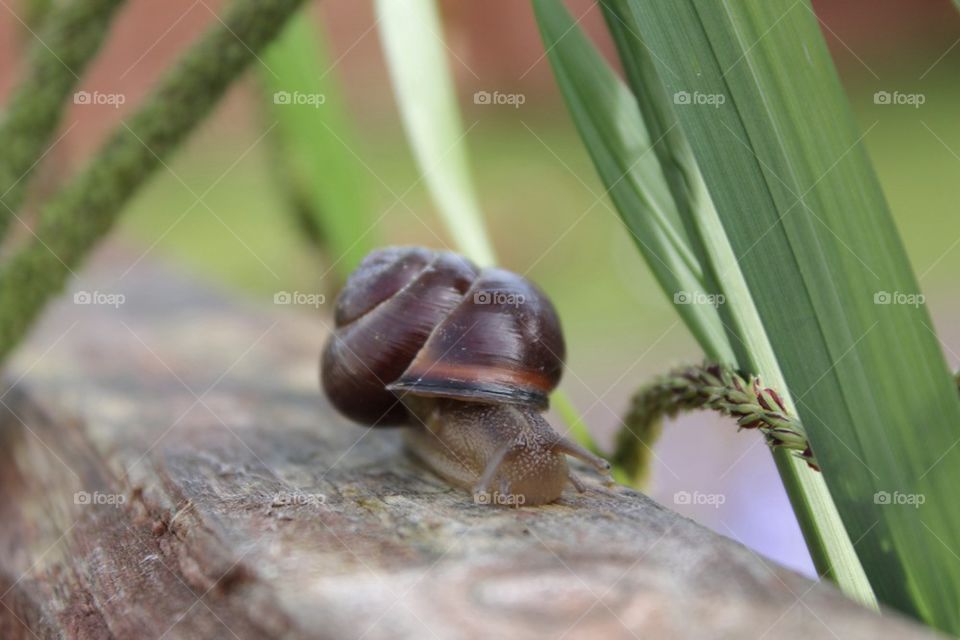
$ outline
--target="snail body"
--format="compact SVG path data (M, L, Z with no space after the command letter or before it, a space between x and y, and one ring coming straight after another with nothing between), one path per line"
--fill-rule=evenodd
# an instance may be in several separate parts
M582 490L582 484L570 473L565 456L574 456L605 472L609 464L553 430L540 413L547 408L548 396L562 376L565 347L556 311L544 294L527 279L499 268L480 269L458 254L413 247L392 247L371 252L347 281L335 307L335 330L326 344L321 361L321 384L328 398L346 417L371 426L409 426L405 439L412 454L447 482L473 492L478 502L536 505L557 500L568 482Z

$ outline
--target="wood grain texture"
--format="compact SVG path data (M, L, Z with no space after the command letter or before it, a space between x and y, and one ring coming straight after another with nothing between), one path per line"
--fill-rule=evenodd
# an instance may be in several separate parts
M405 456L398 430L365 430L337 416L318 393L316 363L328 320L321 310L230 302L168 273L155 271L125 284L123 306L76 305L68 298L53 309L8 370L0 407L0 630L1 638L514 638L810 638L921 638L926 632L892 613L880 617L843 598L830 585L813 583L625 488L607 488L585 469L590 491L546 507L511 509L475 505L467 494L450 488Z

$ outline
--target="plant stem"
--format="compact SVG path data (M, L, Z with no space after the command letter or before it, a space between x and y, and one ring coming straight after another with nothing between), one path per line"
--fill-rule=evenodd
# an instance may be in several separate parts
M303 0L237 0L227 14L191 48L162 81L153 94L131 119L116 130L86 168L51 199L43 209L36 237L17 252L0 270L0 359L6 356L24 334L50 297L62 288L68 276L118 218L124 204L209 112L225 91L269 41L273 39Z
M761 430L770 448L783 448L792 450L813 468L817 467L803 428L798 419L789 413L777 392L763 385L755 375L745 379L731 369L717 364L681 367L658 378L640 390L633 398L630 411L624 421L626 427L619 435L614 460L632 479L644 475L647 471L643 464L645 456L639 455L649 448L651 434L664 416L673 416L683 410L711 409L736 419L740 428Z
M29 52L26 74L9 99L0 128L0 239L4 236L14 215L22 205L31 174L45 153L71 94L83 70L99 49L108 31L113 15L124 0L75 0L58 9L39 2L30 3L30 23L45 25Z

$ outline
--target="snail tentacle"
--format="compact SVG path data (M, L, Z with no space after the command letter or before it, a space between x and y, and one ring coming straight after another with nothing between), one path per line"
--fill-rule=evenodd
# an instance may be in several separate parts
M493 480L499 470L501 465L513 446L513 442L508 442L503 445L487 462L486 466L478 482L473 490L474 494L481 493L488 493Z
M602 473L609 473L611 469L610 463L591 452L577 443L565 437L561 436L555 445L556 450L586 463L593 467L598 471Z
M568 478L570 482L580 494L586 492L586 487L580 479L572 472L568 473Z

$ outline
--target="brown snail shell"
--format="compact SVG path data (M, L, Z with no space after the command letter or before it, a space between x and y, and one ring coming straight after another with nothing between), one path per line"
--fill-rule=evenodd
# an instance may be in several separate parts
M556 310L543 293L527 279L506 270L491 268L481 270L458 254L412 247L393 247L372 252L347 280L335 308L335 331L325 348L322 359L322 385L328 397L343 414L359 422L376 426L403 424L408 417L398 398L402 394L473 401L517 404L544 409L562 374L565 347Z
M473 491L475 500L484 504L537 505L555 501L569 482L581 491L585 487L568 469L566 456L576 457L606 474L610 464L554 431L540 413L546 408L548 395L558 384L563 370L564 344L557 313L545 295L526 278L502 269L481 269L457 254L411 247L381 249L370 254L348 279L335 307L335 329L322 353L321 386L333 404L350 419L369 425L410 425L405 438L410 452L449 483Z

